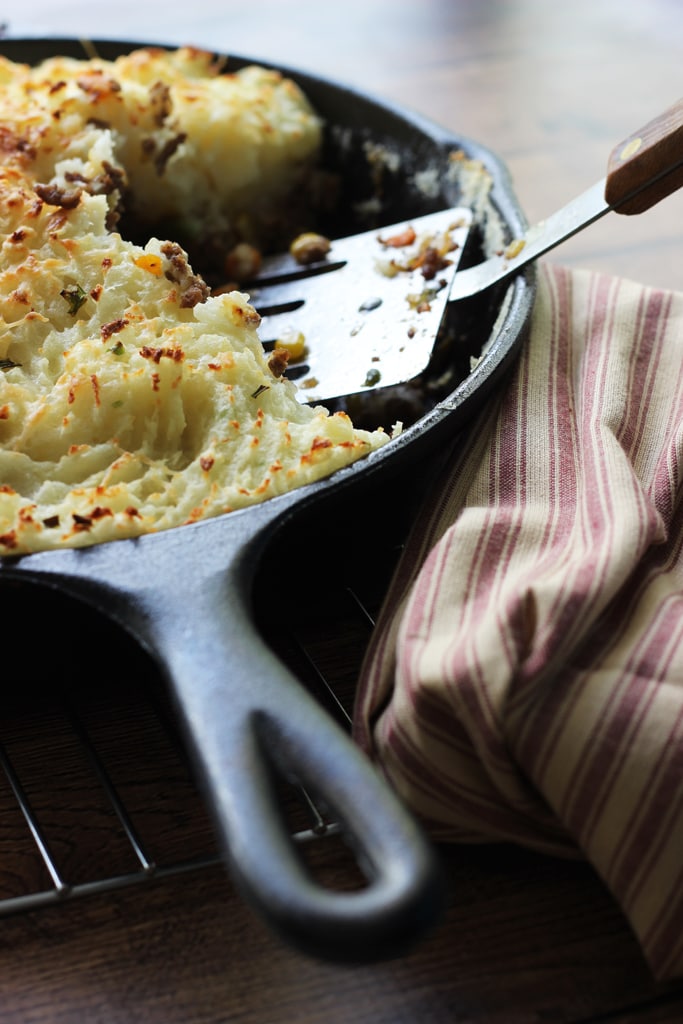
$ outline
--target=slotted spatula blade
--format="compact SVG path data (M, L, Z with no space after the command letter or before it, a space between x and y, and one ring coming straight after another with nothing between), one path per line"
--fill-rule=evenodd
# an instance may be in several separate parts
M458 265L473 218L470 209L449 209L392 226L335 241L328 259L306 269L288 255L267 260L251 297L262 316L261 338L267 347L288 336L301 335L305 346L305 358L293 363L286 373L300 383L301 402L321 402L412 380L427 368L447 305L480 292L513 274L612 210L625 214L642 213L683 185L683 99L615 147L609 157L606 177L498 253L474 267L458 272ZM444 259L432 259L435 251Z
M299 383L302 402L318 402L412 379L422 371L430 358L472 220L472 211L464 207L444 210L383 229L377 229L335 241L327 260L303 267L286 253L264 261L256 287L251 289L251 298L262 317L259 334L267 350L278 341L302 336L305 357L291 363L286 374Z

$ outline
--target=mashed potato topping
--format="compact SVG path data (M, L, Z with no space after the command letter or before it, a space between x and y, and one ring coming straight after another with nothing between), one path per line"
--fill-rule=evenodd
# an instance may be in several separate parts
M271 71L255 68L224 76L204 52L142 50L115 61L53 59L34 69L0 60L0 554L13 555L49 548L84 545L172 527L243 507L323 477L389 440L385 432L356 430L347 416L300 404L294 387L265 356L257 331L259 318L245 294L235 291L212 295L178 242L149 235L142 245L124 238L117 227L131 212L146 223L179 222L195 236L254 237L291 192L318 151L321 124L298 88Z

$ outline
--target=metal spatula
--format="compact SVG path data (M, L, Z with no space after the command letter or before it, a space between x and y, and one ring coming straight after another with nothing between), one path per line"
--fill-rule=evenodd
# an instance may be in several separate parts
M472 212L465 208L448 209L403 223L334 241L327 256L304 266L288 253L265 260L258 278L250 287L252 300L263 317L259 335L268 349L280 339L295 352L286 374L299 382L302 402L319 402L412 380L427 367L447 305L478 293L516 272L611 210L628 215L643 212L683 185L683 99L614 148L610 156L606 177L495 256L460 272L457 267L472 223ZM296 358L297 344L304 349L302 357Z

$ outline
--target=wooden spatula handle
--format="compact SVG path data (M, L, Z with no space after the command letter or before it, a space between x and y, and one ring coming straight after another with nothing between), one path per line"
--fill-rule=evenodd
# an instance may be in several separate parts
M631 134L613 150L609 158L604 199L620 214L638 214L648 209L683 186L683 98L671 107L638 131ZM642 188L634 197L632 193L638 188ZM644 188L654 178L653 185Z

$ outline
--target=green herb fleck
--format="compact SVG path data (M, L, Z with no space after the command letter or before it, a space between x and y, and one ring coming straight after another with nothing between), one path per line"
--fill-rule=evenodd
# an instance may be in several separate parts
M119 399L112 402L112 407L115 408L119 408L123 406L125 402L121 399Z
M67 302L69 306L69 314L75 317L81 307L85 302L87 298L87 294L79 284L73 287L64 289L59 293Z
M115 345L111 347L109 351L115 355L120 356L124 354L125 350L124 346L119 340Z
M374 368L369 370L363 383L363 385L369 387L378 384L381 378L380 370Z
M252 398L256 398L260 396L263 392L269 390L269 385L261 384L251 395Z

